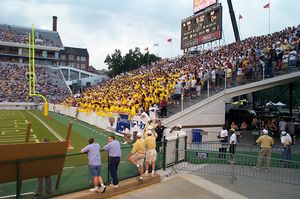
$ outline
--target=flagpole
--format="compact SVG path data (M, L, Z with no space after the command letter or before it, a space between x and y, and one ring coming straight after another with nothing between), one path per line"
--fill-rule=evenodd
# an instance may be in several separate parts
M239 14L238 28L238 29L241 35L240 24L240 19L241 21L240 16Z
M172 59L172 45L173 41L171 41L171 61Z
M272 6L269 6L269 35L270 33L270 7Z

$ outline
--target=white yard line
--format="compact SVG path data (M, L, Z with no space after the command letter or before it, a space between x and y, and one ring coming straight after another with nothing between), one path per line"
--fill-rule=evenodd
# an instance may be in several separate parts
M0 199L2 199L16 197L16 195L8 195L4 196L0 196ZM33 192L29 192L20 194L22 196L28 195L32 195L35 193Z
M49 126L38 117L34 114L30 112L27 112L33 116L41 123L56 137L59 141L65 141L65 139L63 138L55 131Z
M2 130L18 130L14 127L10 128L0 128ZM24 130L28 128L26 128L17 128L20 130Z
M73 167L65 167L62 169L72 169L76 167L71 166Z

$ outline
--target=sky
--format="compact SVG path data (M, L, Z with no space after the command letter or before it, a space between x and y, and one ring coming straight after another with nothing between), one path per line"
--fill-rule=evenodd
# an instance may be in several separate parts
M90 56L90 64L99 69L108 69L104 61L107 55L113 53L115 49L121 49L122 55L126 54L130 48L140 47L142 53L145 53L144 49L148 47L150 52L158 55L164 58L183 54L180 48L181 24L181 20L193 15L193 0L42 0L0 0L0 6L1 10L0 23L29 27L34 23L35 27L50 30L52 29L52 16L58 16L58 31L61 37L64 46L84 48L87 48ZM297 13L300 6L300 0L232 0L232 2L237 20L240 13L243 17L240 21L240 35L242 40L248 37L261 35L269 33L268 23L269 21L269 10L262 7L270 1L270 16L271 32L279 31L287 27L300 24L300 15ZM225 44L234 42L234 37L227 4L227 0L218 0L223 6L223 38L220 43ZM173 39L172 46L167 41L168 37ZM153 43L159 43L159 47L154 47Z

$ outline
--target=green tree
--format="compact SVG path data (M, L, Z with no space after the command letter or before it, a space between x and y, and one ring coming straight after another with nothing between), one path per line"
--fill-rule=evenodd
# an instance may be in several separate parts
M123 72L126 72L123 69L123 58L120 50L119 49L115 49L115 52L111 55L108 54L104 62L105 63L108 65L109 75L110 77L115 76Z
M140 48L136 47L133 51L133 49L129 49L128 54L127 52L123 58L121 52L121 51L117 49L116 49L114 53L110 55L108 54L104 62L108 65L109 75L111 77L113 77L121 73L124 73L138 68L142 65L146 65L151 63L152 62L160 60L161 58L156 56L153 54L149 54L149 52L148 51L145 55L140 52Z

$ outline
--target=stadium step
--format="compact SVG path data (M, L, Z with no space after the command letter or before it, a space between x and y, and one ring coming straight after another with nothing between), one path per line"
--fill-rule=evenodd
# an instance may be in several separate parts
M144 179L143 183L141 183L137 180L138 178L136 177L121 181L120 180L119 186L118 188L114 188L109 186L110 185L105 186L107 187L105 193L98 193L92 192L89 190L87 190L76 192L69 194L56 197L56 199L92 199L107 198L115 196L131 191L137 190L137 189L152 185L160 182L160 175L156 174L153 178L151 175L144 177Z

